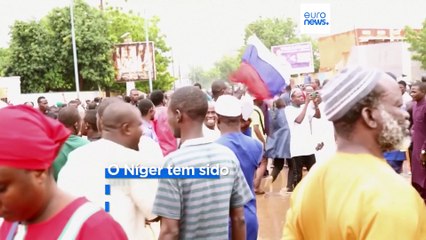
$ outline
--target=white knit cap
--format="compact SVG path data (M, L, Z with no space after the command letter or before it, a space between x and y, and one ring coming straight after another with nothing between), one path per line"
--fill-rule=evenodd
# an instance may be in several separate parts
M359 101L370 93L372 92L378 81L385 73L381 71L363 68L358 66L353 67L349 67L342 70L337 76L324 86L324 87L321 91L321 96L324 103L324 111L329 121L335 121L341 118Z
M240 100L233 96L229 95L221 95L217 100L215 104L215 110L216 114L227 117L237 117L241 115L242 113L242 109Z

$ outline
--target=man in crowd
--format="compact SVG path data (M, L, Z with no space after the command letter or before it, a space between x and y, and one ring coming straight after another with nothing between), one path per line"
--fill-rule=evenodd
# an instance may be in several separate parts
M167 107L165 107L165 97L162 91L158 90L154 90L150 95L150 99L155 106L154 124L154 128L157 135L159 144L162 150L164 156L167 156L171 152L175 151L177 148L177 141L173 134L173 133L168 124L168 116Z
M322 97L325 104L325 113L328 119L332 121L336 130L338 153L333 157L307 175L291 196L290 209L288 210L283 239L312 239L319 240L331 239L339 236L343 239L426 239L426 209L424 203L415 190L407 184L405 180L395 173L383 158L383 152L395 149L400 149L409 141L408 134L408 113L401 109L402 99L398 84L390 77L382 71L364 69L360 67L353 67L344 70L324 87Z
M69 156L68 162L63 168L58 179L58 185L63 189L67 189L70 193L80 196L84 196L98 205L104 207L109 210L114 219L118 221L124 229L130 239L158 239L159 224L145 225L145 222L156 218L151 212L158 183L158 179L129 179L121 180L105 179L105 169L111 166L117 166L122 168L126 166L155 167L161 167L163 163L162 159L156 159L151 151L138 152L138 146L141 135L141 119L139 110L132 105L122 102L113 102L106 107L101 118L102 139L86 145L72 152ZM111 194L107 197L105 193L105 185L109 185ZM152 233L151 226L157 229ZM103 107L104 101L99 108Z
M273 169L271 174L273 183L274 182L283 168L286 160L288 164L292 166L288 168L292 170L294 169L293 165L294 165L290 158L291 158L290 149L290 132L289 125L286 118L285 113L285 108L286 106L283 98L278 98L274 103L273 109L270 112L270 134L267 139L266 144L265 150L267 157L272 158L273 160ZM287 185L289 189L293 184L293 171L289 171L288 176Z
M262 143L262 148L265 149L266 141L265 115L260 107L263 105L263 101L255 98L254 102L254 106L253 110L251 117L251 124L250 126L252 131L251 136L258 140ZM264 155L260 164L256 172L256 175L254 181L254 187L256 194L265 194L264 190L261 189L260 184L261 186L261 181L265 173L267 165L267 160L266 155Z
M398 149L393 149L395 150L384 152L384 157L389 164L395 171L395 172L399 174L402 172L403 164L403 163L406 159L406 152ZM402 110L407 110L408 103L412 101L412 99L410 95L406 92L406 83L403 81L399 81L398 84L401 91L403 103ZM396 76L393 74L389 72L386 73L396 81ZM408 97L409 99L406 98Z
M217 101L218 97L225 94L229 94L230 92L230 91L229 87L225 81L221 80L217 80L212 83L211 88L212 93L213 101Z
M4 221L0 228L0 239L41 239L46 240L65 239L92 240L90 239L126 240L127 238L121 226L113 220L111 216L85 199L72 197L58 188L53 177L52 164L63 143L68 139L69 131L60 123L44 116L38 110L25 106L11 106L0 110L0 146L0 181L1 185L0 196L0 216Z
M401 91L403 100L403 107L406 111L407 110L411 107L413 100L409 93L407 91L407 85L405 81L402 80L398 82L399 87ZM390 76L393 77L393 75Z
M411 95L414 101L412 113L413 120L412 133L413 146L412 157L412 183L414 187L419 193L426 203L426 98L425 100L426 92L426 83L422 82L417 82L412 85L411 91Z
M38 106L39 111L43 113L45 115L47 115L48 111L48 103L47 99L43 96L39 96L37 100Z
M291 96L292 104L285 108L285 113L290 129L290 151L292 160L295 165L294 170L295 179L293 188L299 183L302 178L303 171L303 167L306 167L308 171L316 163L315 152L315 144L311 129L311 121L313 117L320 118L321 116L317 100L310 96L304 97L302 90L298 88L292 90ZM311 101L315 102L313 108L309 105ZM290 188L287 192L290 192L294 189Z
M78 148L88 143L88 141L78 136L81 126L81 119L79 114L77 108L70 106L63 108L59 111L58 115L58 119L69 131L70 129L71 134L67 140L63 145L60 151L53 164L54 176L55 180L57 180L58 175L60 171L67 161L69 153Z
M217 127L217 116L215 110L215 106L213 101L209 101L208 104L208 109L204 122L202 130L203 130L203 136L209 138L213 141L217 140L220 136L220 132Z
M196 82L193 86L197 87L204 92L206 97L208 101L213 101L213 100L209 94L207 92L203 91L201 84L197 83Z
M153 122L155 114L155 107L151 100L149 99L144 99L139 101L138 106L139 109L142 117L142 134L152 139L153 141L158 142L158 139L154 129Z
M246 181L253 195L254 193L254 177L256 170L259 165L262 158L263 152L262 146L260 142L241 133L241 121L242 109L241 102L236 97L229 95L224 95L219 97L216 103L216 112L218 116L218 125L222 135L216 142L229 148L234 152L238 159ZM244 205L244 213L246 224L246 239L257 239L258 235L258 224L256 206L256 199L254 198Z
M137 106L137 105L139 98L139 91L136 89L132 89L130 92L130 103L135 106Z
M218 166L230 170L228 175L223 175L218 179L173 178L161 179L154 205L153 213L161 217L161 230L160 239L228 239L228 231L229 221L231 221L232 233L232 239L246 239L245 223L243 206L253 197L241 171L238 160L233 152L228 148L203 138L202 127L207 111L207 101L202 91L194 86L179 88L172 96L168 109L169 125L173 130L175 137L182 139L179 149L166 157L165 167L192 167L196 168Z
M143 99L138 102L138 107L140 112L142 116L142 135L139 142L139 151L142 152L150 151L153 154L155 154L155 159L163 159L163 154L159 144L157 135L154 130L153 121L155 113L155 109L154 105L151 100L147 99Z
M92 141L90 142L95 141L100 139L101 137L101 133L102 132L98 131L96 115L97 115L97 110L95 109L90 109L86 111L81 131L83 136L87 136L87 140Z

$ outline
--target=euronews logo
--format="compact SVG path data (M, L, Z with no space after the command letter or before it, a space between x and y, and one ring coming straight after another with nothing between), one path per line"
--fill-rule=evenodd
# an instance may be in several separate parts
M305 12L304 15L305 20L304 21L304 25L329 25L329 23L326 18L327 16L328 15L324 12Z
M330 4L301 4L300 15L300 32L303 34L330 34L331 27Z

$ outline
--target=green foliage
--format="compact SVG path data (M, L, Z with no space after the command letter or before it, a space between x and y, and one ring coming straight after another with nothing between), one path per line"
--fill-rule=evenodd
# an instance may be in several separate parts
M0 48L0 76L4 76L5 74L6 69L9 63L10 50L7 48Z
M17 21L11 28L12 39L8 53L0 50L0 75L3 69L6 75L21 76L21 84L22 92L36 92L75 90L73 57L69 7L54 9L39 22L33 21L27 22ZM114 44L121 41L120 36L126 32L130 32L134 41L145 41L144 30L144 19L132 14L128 14L112 9L103 12L86 4L83 0L76 0L74 7L74 19L78 61L80 90L96 90L100 87L108 90L125 91L125 83L115 83L112 57ZM150 41L154 41L156 49L155 54L157 75L157 79L154 83L154 87L166 90L172 86L174 80L167 71L170 60L166 55L169 49L158 27L159 18L151 18L149 26ZM148 82L136 83L143 90L148 90Z
M53 89L66 88L67 83L58 75L55 60L55 50L50 46L51 42L48 31L44 23L32 21L28 22L17 21L11 28L11 39L9 62L6 71L6 75L11 76L20 76L22 92L44 92Z
M240 57L236 56L224 56L223 58L216 62L212 68L206 71L202 68L198 66L190 69L189 79L194 83L198 82L204 87L202 88L210 89L211 83L216 80L223 80L228 81L229 75L239 67L240 63Z
M423 69L426 69L426 18L423 23L422 29L420 31L416 31L408 27L406 27L406 41L411 44L410 48L410 51L413 51L413 59L419 61L421 64Z
M213 68L209 71L205 71L202 67L198 66L197 66L190 68L189 79L194 83L199 83L201 84L203 88L209 89L211 85L211 84L214 80L218 79L219 74L216 70L218 69Z
M287 19L271 18L263 19L261 18L253 22L248 25L245 30L245 42L251 35L256 34L258 38L262 40L266 47L270 49L271 46L284 44L295 43L299 41L297 37L295 32L297 25L292 19L289 18Z
M230 74L235 71L239 67L241 58L237 56L224 56L222 59L215 63L214 67L217 71L219 74L219 79L224 80L228 80Z
M77 0L74 9L74 20L79 72L79 81L80 89L87 90L96 90L99 86L104 87L112 85L114 80L114 71L112 65L112 47L113 45L108 36L107 27L107 19L102 15L100 11L88 5L82 1ZM70 13L69 8L60 8L52 10L45 19L52 40L51 45L56 51L55 62L60 63L57 68L63 78L69 85L69 89L75 89L73 54L72 51L72 42L70 24Z

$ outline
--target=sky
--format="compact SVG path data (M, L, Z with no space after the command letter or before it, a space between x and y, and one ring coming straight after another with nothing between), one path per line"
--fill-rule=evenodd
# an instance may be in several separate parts
M299 25L300 7L301 3L329 3L331 10L331 34L343 32L358 28L402 28L407 25L416 28L420 28L422 23L426 18L426 0L331 0L327 1L319 0L183 0L102 0L112 6L120 6L126 11L131 9L142 16L146 12L148 17L154 15L160 18L159 28L166 37L166 41L172 49L172 54L174 61L174 67L177 75L179 66L184 75L192 66L200 66L207 69L224 56L234 54L244 43L244 29L249 23L261 18L275 17L282 18L292 18ZM9 27L17 20L39 20L55 7L62 7L70 4L71 0L0 0L0 47L7 47L10 39L9 34ZM99 6L100 0L85 0L91 5L95 7ZM320 36L312 35L313 39Z

